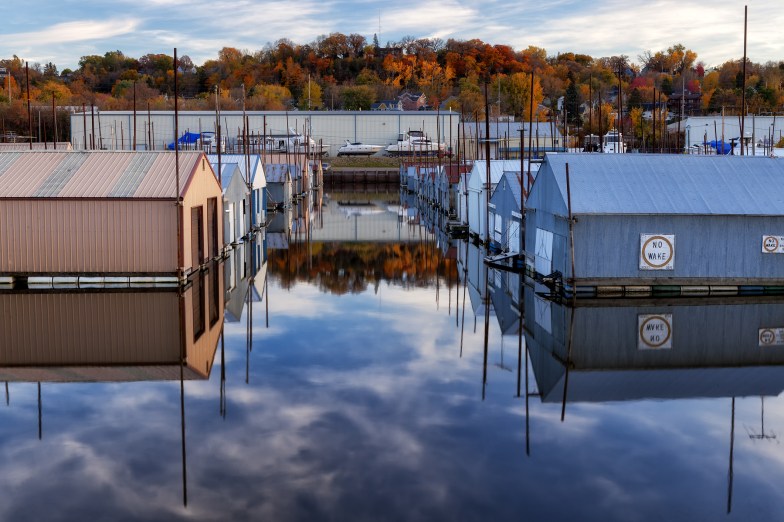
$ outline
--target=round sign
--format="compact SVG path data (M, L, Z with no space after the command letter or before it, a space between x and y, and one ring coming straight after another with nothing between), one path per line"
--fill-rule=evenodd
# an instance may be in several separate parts
M759 334L759 339L760 345L764 346L773 344L775 340L775 334L773 330L769 329L762 329Z
M667 266L672 260L674 252L673 246L669 239L660 235L656 235L649 238L645 241L642 247L642 257L644 262L652 268L657 269Z
M766 252L772 253L779 249L779 242L778 238L772 236L764 237L763 247Z
M659 348L667 344L671 336L671 326L668 320L664 316L654 315L645 319L639 327L640 338L644 344L651 348Z

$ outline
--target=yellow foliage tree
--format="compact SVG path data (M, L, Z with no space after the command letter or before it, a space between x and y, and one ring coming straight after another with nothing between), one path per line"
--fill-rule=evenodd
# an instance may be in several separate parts
M528 121L532 120L530 111L531 103L531 79L530 74L522 73L515 73L502 80L501 89L506 99L506 105L513 114L524 121ZM537 75L534 75L533 103L534 111L533 115L535 119L541 103L544 97L541 83Z

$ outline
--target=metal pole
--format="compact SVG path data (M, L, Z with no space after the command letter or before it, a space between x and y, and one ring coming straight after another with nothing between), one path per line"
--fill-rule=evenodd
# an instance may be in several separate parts
M55 96L52 92L52 102L53 124L53 147L55 151L57 147L57 122L56 115Z
M746 88L745 84L746 80L747 45L747 19L748 7L744 5L744 33L743 58L742 77L743 75L742 94L741 121L740 128L740 139L741 143L740 150L740 155L743 156L745 149L745 136L744 132L746 111Z
M84 150L87 150L87 129L86 110L86 106L83 102L82 106L83 112L83 138Z
M136 81L134 81L133 88L133 135L132 148L135 152L137 149L137 108L136 85Z
M31 107L30 93L29 82L29 69L28 62L25 62L26 87L27 95L27 101L28 123L28 131L29 149L32 150L32 130Z

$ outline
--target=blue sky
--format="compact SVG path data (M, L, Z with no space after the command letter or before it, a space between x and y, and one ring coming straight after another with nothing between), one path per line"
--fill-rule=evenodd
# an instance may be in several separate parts
M743 3L733 0L694 1L690 0L555 0L550 1L514 0L445 0L400 3L369 0L298 0L294 3L253 0L117 0L110 2L91 0L30 0L23 3L4 2L0 10L4 33L0 41L0 58L19 57L32 63L54 62L59 69L76 67L81 56L119 50L134 58L149 53L171 53L174 47L198 64L216 57L218 49L227 46L253 52L283 37L298 43L308 43L330 32L360 33L370 41L376 32L382 44L405 36L467 39L476 38L494 44L507 44L518 50L532 45L544 48L550 55L571 50L596 57L626 54L634 61L646 50L658 51L680 42L696 52L708 67L743 56ZM780 41L780 29L784 24L783 0L748 0L749 12L748 57L755 62L784 59Z

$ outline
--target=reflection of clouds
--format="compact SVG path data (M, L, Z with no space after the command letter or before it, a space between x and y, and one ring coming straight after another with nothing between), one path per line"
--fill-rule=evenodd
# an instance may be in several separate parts
M12 406L0 406L0 488L8 494L0 506L0 520L111 518L125 520L173 519L246 520L510 520L524 516L533 520L712 520L724 515L730 408L730 399L567 404L565 423L560 421L560 404L545 404L531 397L531 458L525 456L524 402L514 397L516 374L490 368L486 400L481 400L483 325L474 334L467 324L463 359L458 356L460 330L443 305L437 311L432 289L404 289L382 285L377 296L369 293L336 297L304 283L291 293L270 284L270 330L264 327L264 306L253 306L254 350L250 355L250 385L245 384L245 318L225 326L228 406L226 420L218 417L219 351L210 380L185 382L189 506L181 507L179 388L178 382L86 385L44 385L44 441L36 441L36 385L12 385ZM781 496L771 487L784 479L780 448L750 442L740 425L757 423L760 401L737 400L735 518L750 519L782 507ZM782 398L766 398L766 426L774 430L784 426ZM501 340L496 321L491 322L489 363L496 361ZM515 367L516 347L507 342L509 365Z

